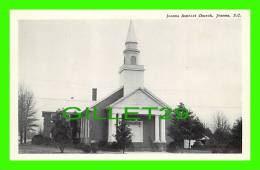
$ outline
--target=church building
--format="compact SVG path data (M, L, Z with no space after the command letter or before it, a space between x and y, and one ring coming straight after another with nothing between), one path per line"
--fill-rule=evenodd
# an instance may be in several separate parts
M120 87L113 92L108 96L95 103L90 109L89 119L82 117L80 122L80 141L83 143L89 143L94 141L98 143L103 141L111 143L115 141L116 128L119 122L118 120L113 119L93 120L93 107L97 109L96 113L98 117L108 117L108 109L111 108L113 117L122 118L125 112L124 108L127 107L159 107L157 108L167 107L168 105L156 96L144 86L144 74L145 70L144 65L141 65L140 60L140 52L133 25L134 24L130 21L127 37L125 44L125 48L123 52L124 56L124 62L119 69ZM135 150L152 150L152 148L164 148L159 150L165 150L166 143L169 143L171 139L167 135L167 127L170 122L159 117L164 113L156 109L152 111L152 115L150 121L147 117L149 111L140 109L142 110L138 110L138 116L142 119L131 121L127 120L127 123L132 132L132 140Z

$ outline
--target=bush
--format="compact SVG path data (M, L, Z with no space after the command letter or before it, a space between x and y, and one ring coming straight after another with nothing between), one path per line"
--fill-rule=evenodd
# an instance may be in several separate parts
M63 153L66 146L71 143L71 141L68 135L67 135L63 133L57 133L54 137L54 141L56 145L60 150L61 153Z
M112 143L108 145L108 149L113 151L120 150L120 148L117 143L118 142L112 142Z
M166 146L166 151L169 152L176 152L178 147L178 143L174 141L170 143Z
M43 140L43 144L46 145L50 145L52 140L51 139L50 137L44 137Z
M95 140L91 140L90 145L91 151L92 153L96 153L98 148L96 147L98 147L96 141Z
M78 138L74 138L72 142L72 143L76 145L80 143L80 139Z
M135 147L133 143L130 143L128 149L128 151L135 151Z
M81 143L74 145L75 148L80 149L86 153L90 153L91 151L91 146L87 144Z
M192 146L193 149L204 149L205 148L204 144L200 141L196 141Z
M108 142L106 141L99 141L98 145L98 149L101 150L105 150L108 146Z
M119 151L120 149L117 143L117 142L108 143L107 141L100 141L97 145L98 150L109 151Z
M81 144L81 149L86 153L90 153L91 152L91 148L90 145L85 144Z
M43 135L39 134L38 135L34 135L32 138L32 140L31 144L37 145L41 145L44 144L44 139Z
M82 149L82 145L84 144L80 143L78 144L74 144L73 147L77 149Z

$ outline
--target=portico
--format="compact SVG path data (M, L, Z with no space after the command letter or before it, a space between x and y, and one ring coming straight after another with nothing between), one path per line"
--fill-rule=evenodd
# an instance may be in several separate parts
M141 122L141 129L135 128L134 129L134 125L132 125L130 127L134 136L137 132L134 131L140 131L140 129L143 133L144 124L145 126L147 121L150 121L150 124L153 124L152 128L153 130L153 134L152 132L151 136L153 140L152 143L166 143L165 126L165 119L160 118L164 113L156 109L151 110L149 115L149 111L147 109L143 109L138 106L146 106L146 104L149 104L149 107L157 108L161 107L165 107L165 104L160 101L155 99L150 96L152 95L148 93L146 89L139 88L132 93L117 101L109 106L109 107L113 108L112 111L112 118L114 119L109 119L108 122L109 127L108 128L108 142L114 142L115 140L116 128L118 124L122 119L122 118L128 122ZM128 116L132 116L133 117L129 119L137 118L139 120L129 120L124 116L126 112L125 108L122 106L129 106L134 103L135 104L133 107L131 106L129 110L128 111ZM143 139L143 136L139 136L139 137ZM141 142L141 140L140 140L136 142ZM135 142L135 140L132 141ZM137 109L134 108L136 107Z
M155 124L154 129L154 143L166 143L165 132L165 119L160 119L160 115L155 115L154 113L154 120L150 120ZM109 119L108 138L108 142L115 142L116 127L118 124L120 120L119 118L119 121L115 119ZM143 133L143 120L139 120L134 122L141 122L141 126L142 130L141 130ZM113 116L121 118L123 114L113 114ZM137 131L137 129L131 128L131 126L129 127L132 129L132 133L134 134L136 133L135 130ZM133 140L133 142L143 142L143 140L137 140ZM143 139L143 136L139 136L142 138ZM144 134L142 133L141 133L142 135ZM132 121L127 121L130 122Z

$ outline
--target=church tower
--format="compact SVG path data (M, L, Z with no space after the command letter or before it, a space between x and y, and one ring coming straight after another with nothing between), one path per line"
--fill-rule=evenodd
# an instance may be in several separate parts
M124 95L126 95L141 87L142 88L143 87L144 79L144 70L145 70L143 65L139 65L139 56L140 52L138 49L138 43L136 38L132 21L130 21L127 38L125 44L125 50L123 51L124 57L124 62L119 71L120 77L120 85L125 87L124 88Z

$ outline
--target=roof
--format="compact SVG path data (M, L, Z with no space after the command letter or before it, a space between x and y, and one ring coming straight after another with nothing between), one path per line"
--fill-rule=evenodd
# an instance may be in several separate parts
M129 30L128 28L128 33L127 37L126 42L137 42L136 36L135 33L133 24L131 20L130 19Z
M108 106L111 107L112 107L118 104L119 103L124 102L122 101L126 100L137 93L139 91L146 95L149 98L159 105L163 107L169 107L169 105L164 102L149 91L148 89L144 88L138 88L138 89L119 99L113 103Z
M112 92L108 95L94 103L94 104L90 106L90 110L92 110L94 106L96 106L102 102L112 97L117 95L117 93L121 91L122 89L123 91L123 86L119 88ZM112 103L113 101L112 102L108 102L109 104L108 105ZM122 96L118 97L121 98L121 97ZM123 92L122 95L123 97Z

